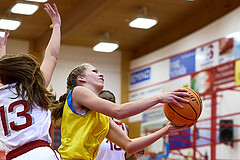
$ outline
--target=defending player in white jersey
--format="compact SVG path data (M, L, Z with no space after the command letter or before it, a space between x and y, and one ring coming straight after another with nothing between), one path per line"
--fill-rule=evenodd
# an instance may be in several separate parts
M142 150L134 154L133 154L127 158L126 156L126 152L118 146L106 138L102 141L102 142L99 148L98 154L95 160L135 160L140 157L144 155L144 150ZM114 103L116 102L114 94L108 90L103 90L99 93L99 97L110 101ZM119 121L113 121L128 135L129 130L125 123L117 122Z
M56 160L60 159L60 155L55 151L52 150L50 146L51 142L49 131L51 123L51 117L49 108L53 106L53 101L55 97L46 88L50 82L54 70L57 62L60 49L60 41L61 35L60 31L61 21L56 5L52 8L50 4L45 4L44 9L51 19L52 23L51 28L53 28L52 34L50 40L46 49L43 61L41 65L36 62L33 57L28 54L21 54L13 55L5 54L6 43L7 39L7 30L4 38L0 38L0 46L5 46L0 48L0 81L3 85L0 89L0 140L1 146L0 150L5 150L7 160Z

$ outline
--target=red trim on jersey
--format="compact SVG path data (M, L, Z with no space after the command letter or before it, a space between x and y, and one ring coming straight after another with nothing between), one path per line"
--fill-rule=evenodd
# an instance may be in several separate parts
M6 160L10 160L15 158L29 151L39 147L50 147L50 144L48 142L41 140L35 140L37 141L33 141L23 145L24 146L21 146L16 149L9 152L6 156Z
M113 121L121 128L122 128L123 131L125 131L125 129L123 123L117 121Z
M122 123L117 121L113 121L118 125L122 125Z

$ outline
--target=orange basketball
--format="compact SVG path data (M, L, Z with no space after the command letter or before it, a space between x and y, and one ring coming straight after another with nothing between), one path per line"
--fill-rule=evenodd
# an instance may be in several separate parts
M183 97L188 100L189 100L189 103L185 103L181 102L179 103L185 108L180 108L173 104L169 103L165 103L164 106L164 112L168 120L173 124L177 126L183 126L189 124L193 124L198 119L201 114L202 110L202 101L200 97L193 89L185 87L181 87L179 88L184 88L188 90L187 93L191 94L190 95L190 97Z

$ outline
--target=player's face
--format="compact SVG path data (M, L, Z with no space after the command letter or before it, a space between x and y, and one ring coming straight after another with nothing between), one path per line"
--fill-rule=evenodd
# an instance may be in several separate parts
M101 87L101 89L103 88L104 84L104 78L103 74L99 72L96 68L91 65L90 66L89 65L85 71L85 76L84 76L86 80L86 83L90 85L96 86L97 87Z

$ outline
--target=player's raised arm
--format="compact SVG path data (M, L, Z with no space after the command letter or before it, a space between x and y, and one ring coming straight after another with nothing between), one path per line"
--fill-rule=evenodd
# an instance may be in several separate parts
M5 37L1 37L0 35L0 58L5 55L6 55L6 50L7 40L8 32L10 31L6 30L4 36Z
M182 91L186 91L186 89L179 89L157 95L142 99L126 103L121 104L117 104L104 100L100 98L93 92L89 89L85 87L80 86L76 86L78 87L75 87L72 93L74 103L76 103L78 107L79 106L83 105L87 108L117 119L124 119L133 116L142 112L152 107L157 104L162 103L170 103L174 104L179 107L182 107L179 102L183 102L188 103L189 101L181 97L189 97L189 94Z
M61 31L60 29L61 25L61 20L60 15L57 8L56 4L53 4L53 8L49 3L46 3L44 9L51 19L52 23L53 24L49 27L53 29L51 37L48 44L46 48L44 58L41 67L41 69L44 74L45 79L46 83L46 87L50 83L52 75L57 63L60 50Z

